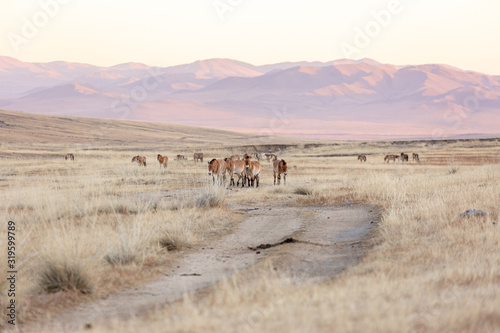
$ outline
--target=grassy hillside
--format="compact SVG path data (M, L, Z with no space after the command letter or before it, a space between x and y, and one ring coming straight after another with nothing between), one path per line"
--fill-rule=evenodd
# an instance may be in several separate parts
M187 146L222 145L220 146L267 144L288 144L302 140L277 137L261 136L204 128L157 123L121 120L105 120L89 118L38 115L19 112L0 110L0 143L15 143L66 144L74 146L133 146L140 145L171 146L180 145Z

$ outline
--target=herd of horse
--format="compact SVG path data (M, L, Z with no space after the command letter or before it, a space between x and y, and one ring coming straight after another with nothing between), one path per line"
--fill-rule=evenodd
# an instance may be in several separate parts
M399 155L386 155L384 158L384 162L389 163L389 161L390 161L397 162L395 161L407 162L409 161L409 157L407 153L402 153ZM413 152L412 157L413 161L420 162L419 154ZM367 159L366 155L358 155L358 160L361 162L365 162L368 160Z
M230 186L239 186L241 180L241 186L258 187L260 179L261 167L260 160L273 161L274 185L280 185L281 181L281 176L283 175L284 184L286 184L287 164L283 159L279 160L277 155L273 154L253 154L244 154L240 159L240 155L234 155L221 159L213 159L208 162L208 173L213 179L214 184L217 182L223 184L226 178L226 172L230 177ZM137 155L132 158L132 163L137 163L141 166L147 166L146 156ZM168 157L158 154L157 159L161 166L166 168L168 164ZM203 153L198 152L193 155L194 163L203 162ZM183 155L177 155L177 160L187 160ZM235 177L237 177L237 181L235 183ZM252 160L253 157L258 160Z
M285 160L279 159L277 155L270 153L262 154L254 153L252 154L244 154L240 159L240 155L233 155L229 157L217 159L215 158L208 162L208 173L213 179L214 184L217 182L224 184L226 177L226 172L230 177L230 186L239 186L241 180L241 186L258 187L262 168L260 161L265 160L273 162L274 185L280 185L282 174L285 185L288 165ZM385 155L384 162L389 163L389 161L397 162L395 161L408 162L409 158L408 154L402 153L399 155ZM131 163L137 163L141 166L147 166L146 156L137 155L132 158ZM168 157L158 154L157 159L161 167L167 168L168 162ZM200 152L195 152L193 156L194 163L203 162L204 155ZM76 155L69 153L65 155L65 160L74 160ZM413 161L420 162L419 154L413 152L412 157ZM367 161L366 155L358 155L358 161L363 162ZM177 161L188 160L184 155L176 155ZM237 181L235 183L235 177L237 177Z
M230 186L234 186L238 187L241 180L241 186L244 187L246 183L248 187L259 187L260 176L262 168L261 164L259 160L256 161L252 159L252 155L245 154L241 159L237 154L223 159L212 159L208 164L208 174L213 177L213 183L219 183L223 185L227 172L230 178ZM274 185L280 185L281 175L283 175L284 183L286 185L287 163L283 159L278 160L278 156L274 155L273 167L274 179ZM235 177L237 177L237 181L235 183ZM254 154L253 158L257 158ZM268 161L272 161L269 157Z
M408 154L404 153L399 154L401 155L386 155L384 159L385 162L388 163L392 160L393 162L397 162L395 161L398 160L402 162L407 162L409 161L409 157ZM419 154L415 153L413 153L412 156L413 161L420 162Z

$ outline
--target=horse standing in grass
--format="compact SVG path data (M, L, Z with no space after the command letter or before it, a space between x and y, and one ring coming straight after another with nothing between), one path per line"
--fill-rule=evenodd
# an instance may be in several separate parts
M366 162L367 159L365 155L359 155L358 158L358 160L362 162Z
M268 153L266 154L265 155L265 156L268 162L269 161L276 161L278 158L278 156L274 154Z
M412 159L415 161L420 162L419 158L419 154L415 153L412 154Z
M406 162L410 161L409 160L408 154L402 153L401 152L400 159L403 162L407 161Z
M213 177L213 182L215 185L216 177L217 175L217 179L218 183L223 184L225 179L225 174L227 169L227 165L225 161L221 159L213 159L208 163L208 167L209 171L208 174Z
M197 163L199 159L202 163L203 161L203 153L194 153L194 162Z
M389 163L390 159L391 160L395 162L399 157L398 155L386 155L384 159L385 162L388 163Z
M168 161L168 157L167 156L163 156L159 154L157 156L157 160L158 160L160 164L160 168L162 166L165 168L167 168Z
M134 163L132 162L136 162L141 166L146 166L146 158L147 157L138 155L133 157L131 162Z
M248 182L248 187L252 186L252 188L256 182L256 187L260 186L259 185L259 182L261 169L261 165L259 162L255 161L251 161L250 158L246 158L244 162L245 162L245 173L246 179Z
M281 175L282 173L283 175L284 184L286 185L287 165L287 164L282 158L281 160L273 162L274 180L274 185L276 185L276 179L277 181L277 185L280 185Z
M74 160L75 158L74 154L70 153L69 153L65 155L65 160Z
M230 176L230 186L234 186L238 187L241 179L242 181L242 185L244 185L245 173L245 163L242 161L238 159L227 158L223 160L226 162L226 168ZM235 183L234 179L234 175L238 175L238 180L236 184Z
M186 158L185 159L184 155L177 155L176 158L178 160L185 160Z

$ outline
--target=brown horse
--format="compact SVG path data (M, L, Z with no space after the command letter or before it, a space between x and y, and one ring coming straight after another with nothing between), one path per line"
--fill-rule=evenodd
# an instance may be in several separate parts
M409 160L408 154L402 153L400 155L400 159L402 162L406 162L404 161L408 162Z
M203 161L203 153L194 153L194 162L197 163L199 159L202 163Z
M263 155L266 157L267 161L276 161L278 158L278 156L274 154L268 153Z
M177 155L176 158L178 160L185 160L186 158L185 159L184 155Z
M225 161L221 159L212 159L208 164L208 170L209 170L208 174L213 177L213 181L214 185L217 177L218 182L222 185L224 183L226 170L227 170L227 165Z
M386 160L386 163L389 163L390 159L391 160L395 162L399 157L398 155L386 155L384 159L385 162Z
M280 185L281 174L283 173L284 184L286 185L287 165L287 164L282 158L281 160L273 162L274 180L274 185L276 185L276 179L278 180L277 184Z
M242 185L244 185L244 180L245 164L243 161L236 159L234 160L230 158L223 159L226 163L226 168L230 176L230 186L239 186L240 180L242 180L243 178ZM234 175L238 175L238 180L236 184L235 183L234 179Z
M146 158L147 157L138 155L133 157L131 162L136 162L141 166L146 166Z
M359 155L358 158L358 160L362 162L366 162L367 159L365 155Z
M69 153L65 155L65 160L74 160L75 158L74 154L70 153Z
M420 162L419 158L419 154L415 153L412 154L412 159L415 161Z
M160 164L160 168L162 165L165 169L167 166L168 162L168 158L167 156L163 156L159 154L157 156L157 160L158 160Z
M245 159L245 174L247 182L249 187L252 186L253 188L255 181L256 183L256 187L260 186L259 185L259 182L261 169L261 165L259 162L255 161L251 161L250 158L246 158L248 159Z

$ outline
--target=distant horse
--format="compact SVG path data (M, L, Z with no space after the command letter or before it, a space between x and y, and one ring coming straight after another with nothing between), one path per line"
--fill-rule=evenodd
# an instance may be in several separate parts
M225 179L225 174L227 169L227 165L225 161L221 159L212 159L208 164L208 170L209 170L208 174L213 177L213 182L215 185L216 177L217 176L218 183L219 181L222 185Z
M264 154L264 155L267 161L276 161L278 158L278 156L274 154L270 153L268 153Z
M185 159L184 155L177 155L176 158L178 160L185 160L186 158Z
M247 182L249 187L252 186L253 188L255 181L256 183L256 187L260 186L259 185L259 182L261 169L261 165L259 162L255 161L251 161L250 158L246 158L248 159L245 159L245 174Z
M359 155L358 158L358 160L362 162L366 162L367 159L365 155Z
M203 161L203 153L194 153L194 162L197 163L199 159L202 163Z
M70 153L69 153L65 155L65 160L74 160L75 158L74 154Z
M242 185L244 185L244 179L245 168L245 164L243 161L236 159L228 158L223 159L226 163L226 168L230 176L230 186L234 186L238 187L240 182L241 179L242 181ZM238 175L238 180L236 184L235 183L234 179L234 175Z
M415 153L412 154L412 159L415 161L420 162L419 158L419 154Z
M159 162L161 167L162 165L165 169L167 166L168 162L168 158L167 156L163 156L159 154L157 155L157 159Z
M408 154L402 153L401 152L400 159L403 162L407 161L406 162L410 161L409 160Z
M386 155L384 159L385 162L388 163L389 163L390 159L391 160L395 162L399 157L398 155Z
M281 160L273 162L274 180L274 185L276 185L276 180L278 180L277 184L280 185L281 174L283 173L284 184L286 185L287 165L287 164L282 158Z
M146 158L147 157L138 155L133 157L131 162L136 162L141 166L146 166Z

